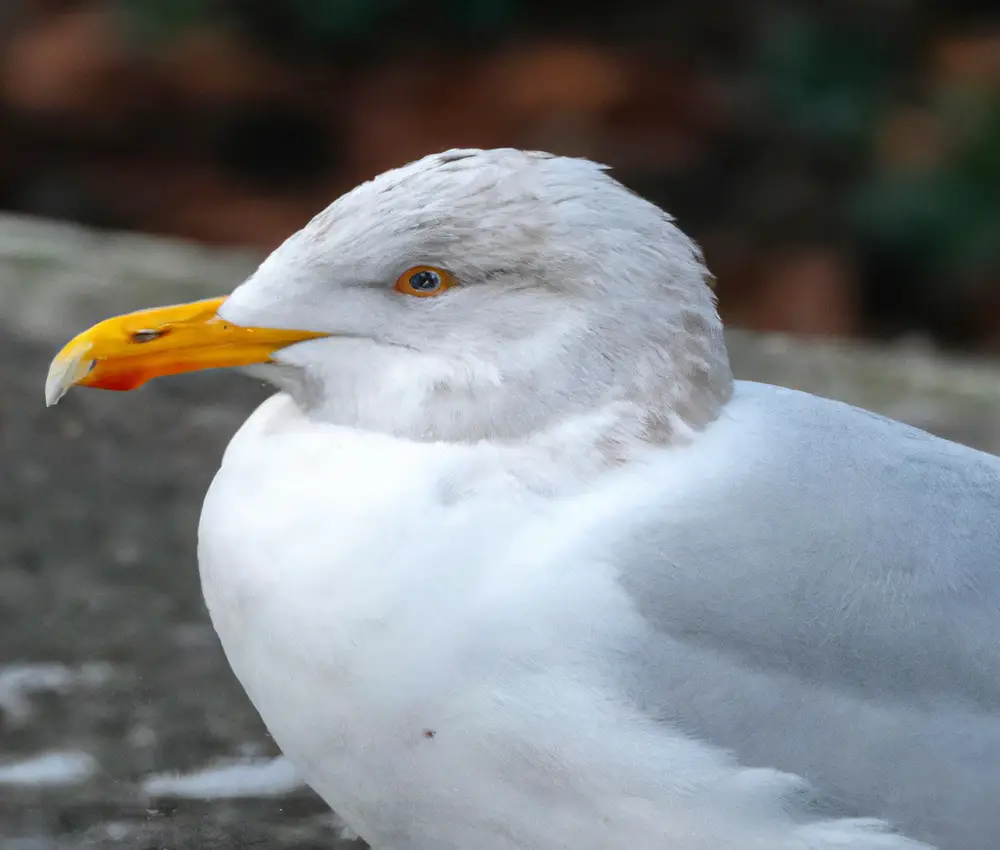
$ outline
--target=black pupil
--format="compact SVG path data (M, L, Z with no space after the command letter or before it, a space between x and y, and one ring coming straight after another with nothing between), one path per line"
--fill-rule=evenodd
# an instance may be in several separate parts
M410 285L414 290L421 291L431 291L437 289L441 283L440 277L435 271L423 270L412 275L409 280Z

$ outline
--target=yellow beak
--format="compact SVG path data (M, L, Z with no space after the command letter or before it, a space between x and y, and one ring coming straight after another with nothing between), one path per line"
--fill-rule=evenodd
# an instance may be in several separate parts
M269 361L272 352L295 343L326 336L320 332L236 326L221 319L216 313L226 298L216 298L185 304L139 311L104 320L71 340L56 356L50 365L45 392L47 405L54 405L74 384L113 390L132 390L154 377L212 368L242 366Z

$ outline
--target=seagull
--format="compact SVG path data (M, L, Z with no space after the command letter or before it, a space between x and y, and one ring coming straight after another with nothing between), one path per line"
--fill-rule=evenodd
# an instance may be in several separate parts
M505 149L446 151L382 174L342 196L281 245L229 297L120 315L79 334L53 359L45 390L52 405L74 384L126 391L158 375L239 366L276 387L229 444L203 505L197 549L204 599L229 663L278 744L311 787L375 850L991 850L1000 845L1000 459L829 399L732 377L711 281L700 251L667 214L588 160Z

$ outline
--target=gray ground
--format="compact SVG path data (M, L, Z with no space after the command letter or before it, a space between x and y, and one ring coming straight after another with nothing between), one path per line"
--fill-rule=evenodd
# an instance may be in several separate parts
M41 689L19 710L0 692L0 764L51 749L77 749L95 756L99 771L78 785L35 789L0 786L0 849L5 850L272 848L279 850L362 846L338 840L333 819L321 801L304 789L276 798L229 800L148 799L140 790L141 779L156 772L197 770L216 758L276 752L260 722L227 667L200 600L193 549L200 502L229 436L266 391L250 380L222 372L162 380L132 394L74 391L53 411L43 408L42 391L48 360L67 336L98 318L139 304L183 300L230 289L253 264L252 259L141 239L100 236L76 229L0 217L0 672L19 662L108 665L91 682L64 689ZM739 374L800 387L860 403L985 449L1000 450L1000 372L988 365L944 362L935 357L907 352L812 346L734 334L730 344Z

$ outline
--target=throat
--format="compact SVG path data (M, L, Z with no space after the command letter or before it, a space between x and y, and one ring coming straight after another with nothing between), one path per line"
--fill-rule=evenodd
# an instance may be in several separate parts
M487 443L499 450L575 456L593 470L621 465L646 450L686 444L716 418L731 394L731 378L697 387L686 381L644 380L589 399L585 393L540 393L536 387L519 386L517 382L480 374L462 382L453 374L413 375L397 362L392 369L338 370L325 374L288 364L268 364L251 372L290 396L303 416L312 421L416 442L470 445Z

